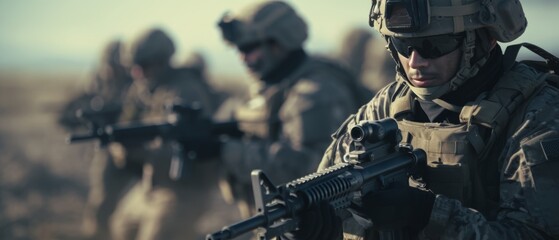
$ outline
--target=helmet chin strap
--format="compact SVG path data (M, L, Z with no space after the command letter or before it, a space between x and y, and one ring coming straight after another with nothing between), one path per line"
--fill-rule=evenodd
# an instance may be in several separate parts
M446 93L451 91L451 87L450 82L444 83L444 84L432 87L416 87L411 84L406 80L406 82L410 88L420 99L425 100L432 101L430 100L436 99L440 97Z

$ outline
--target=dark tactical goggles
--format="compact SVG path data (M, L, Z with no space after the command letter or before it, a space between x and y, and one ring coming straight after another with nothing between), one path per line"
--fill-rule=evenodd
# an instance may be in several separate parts
M413 50L417 51L423 58L432 59L438 58L447 54L459 48L461 45L465 37L464 33L459 34L449 34L425 37L411 38L406 38L390 37L390 42L397 52L408 59L413 51Z
M262 46L268 42L271 42L269 41L256 41L258 42L254 42L246 44L245 44L238 46L238 50L244 54L248 54L252 52L258 48Z
M385 16L386 27L391 31L397 33L405 33L416 32L426 27L429 23L430 16L429 15L429 0L387 0L385 8Z

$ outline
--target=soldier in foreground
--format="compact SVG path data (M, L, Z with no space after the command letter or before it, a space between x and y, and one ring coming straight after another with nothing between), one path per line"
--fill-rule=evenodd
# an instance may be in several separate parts
M322 152L327 148L329 136L350 112L357 109L357 91L353 75L339 64L328 60L309 56L303 47L308 31L306 22L290 5L281 1L261 1L245 8L237 13L224 15L218 24L224 40L229 44L237 48L241 59L254 77L258 79L251 87L250 99L235 111L234 116L244 134L243 139L231 139L222 146L222 156L225 166L224 181L220 184L226 199L235 199L243 217L248 217L254 207L250 178L250 171L255 168L268 170L275 181L281 182L310 173L318 166Z
M515 61L518 48L511 46L504 55L498 42L509 42L519 37L525 30L527 24L520 2L503 0L495 1L470 0L466 1L406 1L376 0L372 2L370 24L386 38L391 53L397 64L397 80L382 89L370 102L349 118L333 136L334 140L324 155L319 169L344 162L344 156L351 151L349 129L362 121L378 120L390 117L396 119L402 136L402 143L423 149L427 154L427 168L423 178L410 178L409 186L388 188L363 195L355 201L349 211L319 211L322 218L304 218L298 229L284 235L289 239L343 239L359 239L392 239L389 233L400 231L404 236L415 239L559 239L558 172L559 123L559 91L557 87L557 75L549 73L557 70L557 58L531 45L525 45L545 56L550 64L538 69Z
M194 233L193 224L185 224L184 221L193 221L198 210L203 208L203 203L192 203L195 193L190 192L187 184L195 185L205 180L189 175L185 171L192 174L203 173L188 166L181 146L169 139L158 137L149 141L126 141L121 143L113 142L108 146L116 166L124 168L135 174L136 182L131 180L111 219L111 235L114 240L129 239L181 239ZM153 123L166 121L172 111L165 107L173 103L188 104L196 102L203 110L202 115L210 117L213 111L212 96L207 94L206 85L202 83L201 75L196 72L173 68L169 62L175 51L175 46L171 38L162 29L152 28L140 35L132 44L130 57L132 76L135 78L126 98L120 122L136 122ZM183 164L172 165L178 161Z

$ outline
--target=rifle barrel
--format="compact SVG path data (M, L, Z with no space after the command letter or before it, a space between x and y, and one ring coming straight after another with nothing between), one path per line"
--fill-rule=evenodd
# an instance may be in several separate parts
M280 205L276 205L274 209L268 212L268 216L261 214L256 215L252 217L229 226L224 227L222 230L206 236L206 240L221 240L232 239L250 231L258 228L267 226L268 224L278 220L288 215L288 211L284 206Z
M73 143L84 141L92 140L97 138L100 137L93 134L72 134L66 138L66 143L70 144Z

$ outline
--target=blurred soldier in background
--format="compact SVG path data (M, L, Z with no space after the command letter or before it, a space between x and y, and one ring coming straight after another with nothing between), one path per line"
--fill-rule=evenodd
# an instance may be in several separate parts
M348 67L357 77L357 81L363 86L359 91L363 99L363 104L367 102L383 87L393 80L394 76L395 63L387 52L384 41L378 41L376 37L371 33L370 29L356 27L349 30L343 37L341 44L335 57Z
M210 79L208 75L207 62L204 56L201 52L193 52L188 55L187 59L178 66L177 67L179 71L183 71L188 72L188 74L197 74L199 79L203 79L205 81L200 81L200 84L205 86L203 90L205 91L204 95L212 96L212 104L211 109L218 109L222 102L227 98L227 94L217 91L215 87L210 84Z
M224 180L220 184L225 199L231 200L235 199L243 217L249 216L254 205L250 180L251 169L261 169L268 173L271 179L276 182L283 182L311 172L316 168L329 141L330 135L349 113L357 109L359 101L354 76L340 64L308 55L303 47L308 31L306 22L290 5L281 1L265 1L253 4L236 14L225 14L218 24L225 41L238 49L241 59L254 77L259 79L251 87L250 99L235 111L234 116L245 135L242 139L232 139L223 145L222 152L225 173Z
M103 51L99 64L95 70L91 81L84 92L71 99L63 109L58 123L67 128L72 129L90 124L104 125L116 122L121 111L123 98L132 81L129 71L121 62L122 42L119 40L113 40L108 43Z
M65 108L59 122L69 129L87 126L92 129L115 123L122 109L122 103L126 92L133 81L128 70L121 62L122 44L120 40L115 40L108 43L103 52L100 63L86 92L71 100ZM87 202L84 211L84 219L82 227L85 236L90 239L108 239L108 223L110 215L114 209L130 172L116 168L105 149L96 147L90 169L90 187Z
M201 52L192 52L192 53L188 55L186 59L181 63L179 68L191 69L199 73L199 75L206 75L207 65L207 61L204 56Z
M142 179L132 184L118 205L111 219L111 234L114 239L188 239L193 230L193 225L184 221L194 217L196 211L203 208L204 201L193 203L194 194L189 191L189 184L193 186L205 181L204 177L198 169L192 169L195 165L183 167L189 172L184 172L174 163L187 161L177 143L163 138L157 138L148 142L137 142L111 143L109 149L116 166L127 168L136 173L137 179ZM177 69L171 66L170 61L175 52L175 46L171 38L161 29L154 28L147 31L138 37L132 45L130 59L132 65L131 70L134 81L125 100L121 122L163 122L169 117L168 105L175 103L187 104L196 103L200 105L204 116L210 117L214 109L213 96L208 94L207 86L199 73L193 70Z

